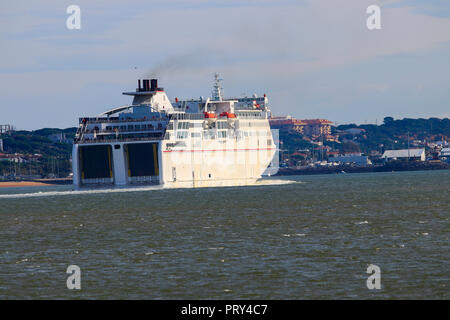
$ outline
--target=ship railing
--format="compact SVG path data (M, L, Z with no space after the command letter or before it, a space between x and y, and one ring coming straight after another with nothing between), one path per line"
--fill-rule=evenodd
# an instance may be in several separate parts
M159 121L167 121L167 118L161 117L154 117L156 118L151 118L128 119L110 118L79 118L79 123L91 124L112 123L119 123L138 122Z
M120 133L124 133L143 132L152 132L150 133L159 132L164 132L163 128L159 128L158 127L154 128L145 128L135 129L137 128L131 129L123 129L117 128L117 130L115 129L103 129L99 130L91 129L87 130L87 129L82 132L86 133L107 134L113 134L117 132Z
M106 139L87 139L75 141L76 144L89 144L108 143L131 142L136 141L142 141L163 140L164 136L162 134L161 136L149 137L124 138Z
M203 113L171 113L173 114L169 114L169 119L174 120L203 120L205 117Z
M81 123L76 133L74 138L74 142L79 141L77 140L82 140L84 136L85 131L86 133L86 127L87 129L86 123Z

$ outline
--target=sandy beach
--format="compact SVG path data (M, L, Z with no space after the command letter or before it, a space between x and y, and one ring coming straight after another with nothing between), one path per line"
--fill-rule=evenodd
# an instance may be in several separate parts
M5 187L19 187L38 186L49 186L52 184L43 183L39 182L27 181L7 181L5 182L0 182L0 188Z

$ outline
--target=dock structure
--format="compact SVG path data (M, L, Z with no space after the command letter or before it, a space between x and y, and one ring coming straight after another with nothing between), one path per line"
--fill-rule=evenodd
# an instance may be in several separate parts
M388 161L392 160L405 159L411 159L416 160L425 161L426 157L425 154L425 150L426 149L423 148L419 149L411 149L391 150L387 150L383 153L382 158L383 159Z

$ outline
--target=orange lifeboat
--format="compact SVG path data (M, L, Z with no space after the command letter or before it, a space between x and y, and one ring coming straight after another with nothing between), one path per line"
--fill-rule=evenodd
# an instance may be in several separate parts
M220 117L224 117L226 116L228 118L236 118L236 115L234 113L226 112L222 112L220 115Z
M207 112L204 112L205 119L206 118L216 118L216 114Z

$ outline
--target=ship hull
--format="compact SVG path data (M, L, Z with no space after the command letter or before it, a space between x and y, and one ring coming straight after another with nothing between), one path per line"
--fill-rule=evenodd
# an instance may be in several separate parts
M211 140L189 139L183 141L155 140L128 142L118 142L87 144L74 144L72 161L74 185L79 186L110 185L115 186L128 186L148 184L154 184L169 188L236 186L253 184L262 174L273 158L275 153L275 146L271 139L266 139L270 133L270 128L264 132L264 138L258 139L244 138L240 140L236 139Z

